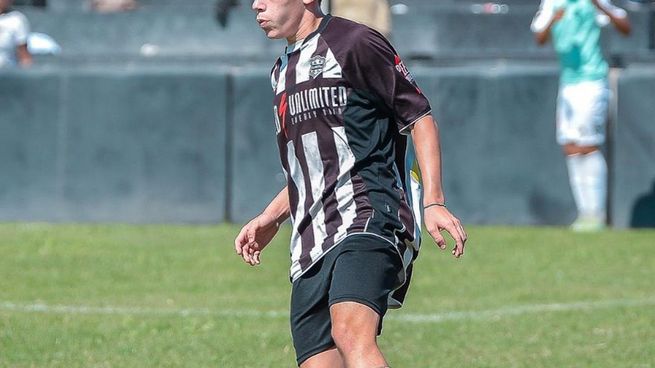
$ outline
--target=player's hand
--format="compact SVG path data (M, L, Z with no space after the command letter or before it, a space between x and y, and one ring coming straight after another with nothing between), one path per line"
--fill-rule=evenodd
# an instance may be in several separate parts
M252 266L257 265L261 263L261 252L271 241L279 229L279 225L275 219L265 214L261 214L252 220L243 227L235 240L235 249L237 254L241 256L244 261Z
M455 241L455 245L452 251L453 255L458 258L464 254L464 249L467 239L467 235L460 221L453 215L449 212L447 208L440 206L432 206L424 210L425 224L428 231L436 243L442 250L446 249L446 242L441 233L442 229L448 232Z

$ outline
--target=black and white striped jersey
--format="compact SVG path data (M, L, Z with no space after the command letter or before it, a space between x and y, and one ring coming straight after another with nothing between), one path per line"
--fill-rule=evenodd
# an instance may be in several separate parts
M297 279L327 252L351 234L366 233L381 237L397 246L405 264L410 267L418 251L418 236L420 230L411 207L405 171L406 134L408 126L431 112L429 103L388 41L380 34L366 26L337 17L326 16L317 31L293 45L289 45L272 69L271 80L275 94L274 107L276 130L281 160L287 178L293 227L290 246L292 262L290 272L291 280Z

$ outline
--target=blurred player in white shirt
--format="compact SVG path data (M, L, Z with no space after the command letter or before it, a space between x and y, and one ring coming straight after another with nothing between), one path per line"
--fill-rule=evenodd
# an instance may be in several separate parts
M29 24L26 18L22 13L12 10L11 7L13 0L0 0L0 68L5 67L11 67L19 65L24 67L32 65L32 57L28 49L27 44L29 33Z

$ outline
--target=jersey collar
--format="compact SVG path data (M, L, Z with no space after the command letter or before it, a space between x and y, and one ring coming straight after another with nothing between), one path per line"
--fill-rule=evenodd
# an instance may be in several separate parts
M326 27L332 17L330 14L326 14L321 21L318 28L313 32L303 39L299 40L294 43L285 47L285 52L288 55L300 50L306 42L321 33Z

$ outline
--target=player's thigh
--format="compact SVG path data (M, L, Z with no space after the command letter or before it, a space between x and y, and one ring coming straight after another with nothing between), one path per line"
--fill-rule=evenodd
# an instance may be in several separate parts
M593 81L565 87L558 105L558 115L557 136L559 144L574 144L578 146L597 146L603 144L605 139L605 126L607 119L610 93L604 81Z
M329 289L333 257L329 253L298 279L294 281L292 288L290 315L292 336L298 364L300 365L313 357L334 347L334 342L331 335L331 324L329 308Z
M330 309L332 325L332 336L337 346L342 347L352 347L371 344L375 344L375 339L379 332L380 323L382 318L378 312L367 305L354 301L342 301L331 305Z
M604 130L608 115L609 97L610 93L604 80L591 82L583 83L578 93L579 102L575 107L576 111L575 116L575 123L580 129L583 138L600 134L604 134Z
M572 143L576 136L573 124L574 118L574 111L573 107L574 101L573 97L574 93L571 86L564 86L560 88L557 99L556 120L556 136L557 142L561 145Z
M346 239L335 261L329 293L329 306L342 302L355 302L368 307L382 318L387 311L389 294L399 286L403 268L402 261L398 252L392 244L379 237L371 235L356 235Z

